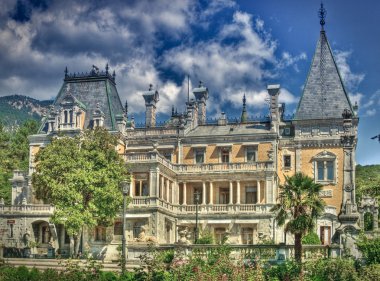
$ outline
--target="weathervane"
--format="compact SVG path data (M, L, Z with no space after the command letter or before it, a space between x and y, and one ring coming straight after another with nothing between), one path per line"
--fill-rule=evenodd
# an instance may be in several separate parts
M327 12L323 5L323 2L321 2L321 6L318 13L320 20L321 30L324 30L325 20L325 19Z

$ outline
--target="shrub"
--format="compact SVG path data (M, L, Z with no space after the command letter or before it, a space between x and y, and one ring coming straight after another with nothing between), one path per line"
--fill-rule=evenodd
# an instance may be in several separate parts
M269 267L264 270L264 272L266 276L270 280L282 280L293 281L300 280L301 269L302 269L300 264L294 261L286 261L285 263Z
M302 238L302 244L309 245L320 245L321 243L321 242L318 236L315 232L310 232Z
M307 273L306 275L310 280L317 281L358 281L358 275L355 269L354 261L349 259L322 259L310 262L307 262L304 267Z
M370 239L364 236L363 236L358 240L357 244L358 248L362 253L362 254L366 261L366 264L370 265L371 264L379 264L380 262L380 237L374 238L375 239Z
M214 238L212 234L213 233L207 232L203 232L201 235L201 237L197 239L196 244L213 244L214 242Z
M373 265L366 266L361 269L360 274L361 281L380 281L380 264L371 264Z

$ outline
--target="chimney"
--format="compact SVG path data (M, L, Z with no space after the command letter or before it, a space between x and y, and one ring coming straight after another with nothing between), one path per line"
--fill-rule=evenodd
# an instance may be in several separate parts
M145 120L146 128L155 127L156 123L156 104L159 100L159 95L158 91L153 90L153 86L150 83L149 90L143 93L143 96L145 101L146 109Z
M198 114L197 119L198 117L198 123L201 125L206 123L206 101L208 98L208 88L204 87L201 80L200 80L198 88L193 89L193 93L196 99L196 100L198 107Z
M276 85L269 85L267 86L267 90L270 96L270 114L272 130L273 130L278 133L278 123L280 120L280 116L279 108L278 99L280 92L280 85L278 84Z

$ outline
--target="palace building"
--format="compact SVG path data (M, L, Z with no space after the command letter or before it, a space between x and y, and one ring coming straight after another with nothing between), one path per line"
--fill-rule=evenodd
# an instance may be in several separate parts
M23 247L23 237L27 234L43 248L53 245L57 252L66 253L70 252L70 240L63 226L48 223L54 207L41 204L34 199L30 179L35 167L34 157L41 147L48 145L50 138L59 132L73 134L87 128L102 126L113 132L121 132L123 145L118 148L131 172L131 203L128 207L126 218L127 234L127 247L150 240L162 245L194 240L197 226L200 236L209 232L217 243L227 235L230 244L256 244L268 241L293 243L291 235L285 235L283 228L278 227L271 209L276 202L280 185L284 183L285 177L301 171L323 185L320 195L326 202L325 214L317 220L316 231L323 244L340 243L350 243L349 238L356 235L363 220L355 200L355 156L358 123L357 106L352 105L347 94L324 29L324 23L321 19L321 30L304 88L294 117L288 118L284 115L285 105L279 103L281 85L271 85L267 87L270 106L267 118L249 119L244 96L241 117L237 120L230 120L223 112L217 120L210 121L207 117L207 108L209 89L202 83L191 91L193 97L185 101L186 111L179 113L173 109L169 120L158 126L156 119L156 110L159 105L160 92L151 87L142 94L141 101L146 103L145 127L136 126L133 119L129 118L127 106L123 106L116 87L115 74L110 73L108 67L102 72L95 65L89 74L69 74L66 68L63 84L47 115L43 120L38 134L30 136L30 167L28 173L16 172L12 181L12 206L0 205L0 238L6 247ZM120 215L113 227L87 229L84 241L94 254L100 254L108 248L108 253L116 252L116 247L121 244L122 226Z

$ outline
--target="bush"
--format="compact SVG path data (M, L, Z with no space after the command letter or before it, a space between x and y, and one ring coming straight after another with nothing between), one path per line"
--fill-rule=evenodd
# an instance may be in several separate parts
M302 268L300 264L294 261L286 261L285 263L278 265L272 266L264 270L265 276L271 280L285 280L290 281L294 280L295 281L300 280L300 276Z
M371 264L373 265L366 266L361 269L360 274L361 281L380 281L380 264Z
M306 275L310 280L317 281L359 281L358 275L355 269L355 265L353 260L347 259L321 259L314 261L306 263L304 268L307 273Z
M310 232L302 238L302 244L309 245L320 245L321 243L321 242L318 236L315 232Z
M212 234L209 232L203 232L201 235L201 237L197 239L196 244L212 244L214 243L214 239Z
M357 244L358 248L362 253L363 257L365 258L366 264L370 265L371 264L379 264L380 262L380 237L374 238L375 239L370 239L364 236L358 240Z

